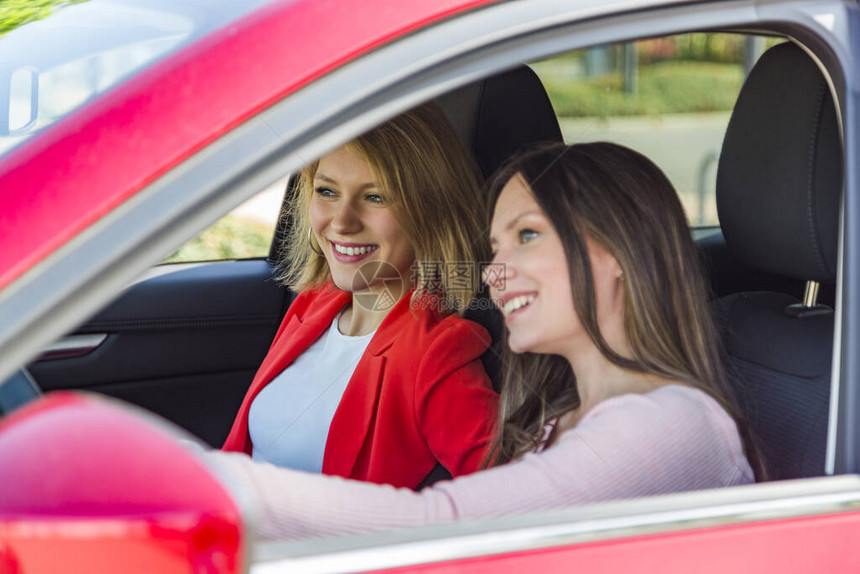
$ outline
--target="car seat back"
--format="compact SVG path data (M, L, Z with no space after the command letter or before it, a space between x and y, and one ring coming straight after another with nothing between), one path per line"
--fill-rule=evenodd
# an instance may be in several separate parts
M546 91L535 72L523 65L488 78L472 83L439 97L436 101L446 114L468 149L472 152L485 177L490 177L504 161L525 145L545 141L563 142L562 135L557 118ZM502 314L494 307L486 294L482 292L473 307L466 311L465 317L483 325L490 333L494 343L481 359L496 389L500 388L503 322Z
M741 264L751 269L807 281L804 299L778 292L749 292L725 296L715 303L740 405L752 428L772 480L823 475L829 407L834 315L832 309L815 303L819 283L833 283L836 278L839 202L842 178L842 150L834 104L826 81L816 64L796 45L788 43L775 46L761 57L742 88L725 136L717 176L717 206L725 242Z

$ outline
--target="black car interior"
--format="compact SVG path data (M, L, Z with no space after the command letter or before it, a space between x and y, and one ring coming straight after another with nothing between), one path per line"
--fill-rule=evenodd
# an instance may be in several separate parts
M842 150L834 105L826 81L813 61L798 47L786 42L771 49L761 59L748 78L733 111L718 167L717 196L721 228L698 242L712 285L718 314L742 406L775 479L823 475L829 404L839 200L842 176ZM272 262L251 260L174 267L133 285L112 304L78 330L82 333L108 333L107 342L86 356L33 362L29 368L42 390L88 389L136 403L178 423L213 446L221 446L244 394L293 295L272 280ZM528 142L563 139L558 120L542 83L530 68L522 66L453 91L437 99L487 176L507 157ZM482 358L491 378L498 379L502 322L498 311L480 310L466 315L489 329L496 343ZM282 237L290 218L283 216L275 237Z
M717 204L725 242L744 267L807 282L804 300L784 292L764 291L735 293L718 299L717 307L725 335L725 343L738 383L738 395L775 480L823 474L829 406L834 314L832 308L817 302L815 294L822 283L830 292L836 279L839 205L842 176L842 151L834 103L820 70L798 46L786 43L776 46L763 55L747 79L736 104L725 137L717 177Z
M213 446L223 443L246 389L263 359L292 295L273 281L271 266L263 260L229 261L226 265L199 265L165 266L168 273L159 273L133 285L108 306L78 329L77 334L109 334L104 343L85 356L52 360L37 360L27 367L43 391L74 389L97 392L144 407L176 423Z
M0 386L0 417L40 397L42 393L40 389L31 376L27 369L20 369L15 373Z

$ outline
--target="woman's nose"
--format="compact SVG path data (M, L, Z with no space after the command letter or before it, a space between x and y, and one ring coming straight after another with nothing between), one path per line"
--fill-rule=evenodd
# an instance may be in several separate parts
M334 207L334 212L332 215L331 226L337 233L348 233L355 232L361 229L361 220L360 215L357 211L354 206L347 202L343 202Z
M515 272L509 260L505 257L503 253L499 252L493 258L489 264L485 264L482 270L482 280L489 288L496 291L500 291L504 290L507 279Z

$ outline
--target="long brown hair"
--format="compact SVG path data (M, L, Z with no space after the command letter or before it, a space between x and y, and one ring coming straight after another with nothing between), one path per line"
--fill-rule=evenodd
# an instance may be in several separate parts
M488 251L487 237L483 230L486 217L481 192L480 172L441 109L432 102L405 112L346 144L367 162L377 182L392 201L395 216L413 247L418 264L415 268L416 288L415 296L419 296L421 289L432 289L447 297L450 306L462 312L478 286L477 271L471 269L471 281L466 281L452 263L482 261ZM322 286L331 276L324 257L311 249L308 239L310 202L314 191L313 182L319 161L304 167L299 174L297 193L291 207L292 228L286 239L285 259L282 265L281 280L296 291Z
M737 422L749 462L760 479L765 474L745 420L741 417L724 365L719 338L709 304L709 288L676 191L661 170L646 157L624 146L602 142L576 145L546 144L514 157L495 176L490 186L489 210L492 214L503 186L517 173L526 180L537 202L560 237L566 255L574 308L585 330L602 354L613 364L637 372L654 374L698 388L715 398ZM575 376L568 362L559 356L510 352L508 346L496 442L491 453L493 464L505 463L541 446L550 446L558 436L557 419L580 406ZM588 235L616 258L624 277L624 329L631 353L630 358L619 355L607 344L598 326L592 273L585 240ZM547 439L543 440L547 424L553 427Z

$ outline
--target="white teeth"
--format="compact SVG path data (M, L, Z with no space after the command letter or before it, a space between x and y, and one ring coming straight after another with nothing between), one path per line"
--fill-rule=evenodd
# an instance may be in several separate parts
M338 244L333 244L336 251L342 254L349 255L349 256L365 254L373 251L377 248L375 246L355 247L348 247L342 246Z
M505 303L503 311L506 316L523 307L529 304L535 300L535 295L522 295L514 298Z

